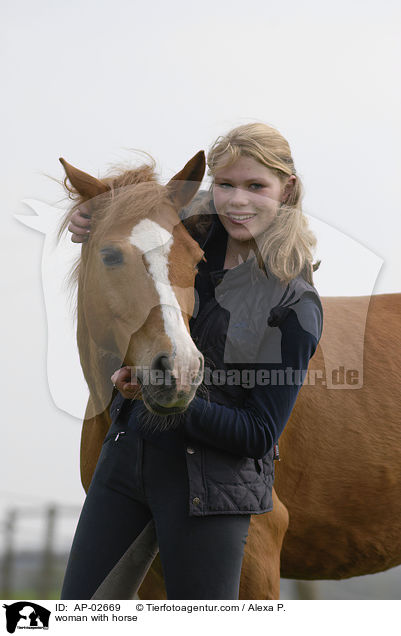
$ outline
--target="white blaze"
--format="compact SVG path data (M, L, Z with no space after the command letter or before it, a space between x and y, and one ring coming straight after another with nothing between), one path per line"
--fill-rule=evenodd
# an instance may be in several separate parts
M173 237L171 233L154 221L143 219L133 228L129 241L143 253L148 265L148 270L151 276L160 299L161 310L166 334L170 339L172 344L172 355L174 359L174 372L177 363L185 369L194 355L198 361L199 353L187 331L175 293L171 285L168 275L168 257L173 241Z

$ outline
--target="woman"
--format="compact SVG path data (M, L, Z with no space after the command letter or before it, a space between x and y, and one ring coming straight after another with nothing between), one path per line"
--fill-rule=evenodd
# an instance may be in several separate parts
M127 368L120 369L112 376L119 392L110 409L112 420L78 525L64 583L62 598L90 598L116 563L153 517L155 523L168 599L238 599L241 566L251 514L260 514L272 509L273 466L274 448L290 415L310 359L316 348L322 330L322 309L318 295L312 284L312 249L316 243L301 210L302 187L295 170L288 143L275 129L263 124L250 124L238 127L216 141L208 154L208 166L213 182L210 194L199 195L190 210L183 211L184 223L205 252L206 261L201 262L196 280L197 310L190 323L192 337L205 358L205 400L198 391L176 430L157 431L145 429L146 411L141 401L128 399L136 393ZM87 209L74 214L70 226L75 243L86 239L91 227Z

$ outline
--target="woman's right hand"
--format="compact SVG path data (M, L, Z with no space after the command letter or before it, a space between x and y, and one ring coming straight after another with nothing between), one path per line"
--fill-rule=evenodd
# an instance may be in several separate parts
M91 224L91 211L89 201L88 202L81 204L74 212L71 217L68 229L72 234L71 241L75 243L82 243L87 241L89 237Z
M142 395L140 385L135 376L133 375L131 367L125 366L112 373L111 380L118 391L122 394L125 399L141 399Z

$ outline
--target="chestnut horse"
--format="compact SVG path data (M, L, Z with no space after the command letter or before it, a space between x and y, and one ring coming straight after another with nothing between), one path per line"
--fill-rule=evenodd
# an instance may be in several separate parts
M401 563L401 425L397 392L401 355L401 293L368 297L322 299L324 310L324 327L321 342L309 366L309 373L280 441L281 462L277 463L273 512L252 516L241 575L240 599L278 599L280 576L303 579L338 579L381 571ZM155 278L148 277L141 263L151 270L151 264L141 250L142 241L132 241L139 223L147 219L160 225L168 233L155 247L164 254L165 271L159 267L157 278L176 293L175 318L189 334L188 319L193 307L194 266L203 253L181 224L177 212L193 198L204 173L204 156L199 152L164 189L144 167L113 178L98 180L62 162L79 203L94 198L91 239L83 248L78 271L78 342L83 370L91 393L82 433L81 448L81 475L84 488L88 488L110 420L108 410L112 389L109 376L121 364L165 369L174 363ZM159 413L185 409L192 398L201 374L201 355L191 348L182 329L180 333L185 351L174 366L174 373L188 367L197 379L191 386L179 387L173 396L170 390L142 396L149 409ZM160 559L156 558L139 590L140 598L163 599L165 595ZM125 583L129 578L130 554L109 588L98 598L132 598ZM146 299L147 308L142 316L137 298ZM150 528L147 548L150 554L154 537ZM170 247L167 261L165 245ZM156 199L149 192L158 192Z
M302 387L290 418L280 439L280 461L276 466L273 512L252 516L242 569L240 587L240 599L279 599L280 577L296 579L339 579L376 573L401 564L401 418L399 380L401 364L401 293L361 297L323 297L324 325L321 341L309 365L306 385ZM139 591L141 598L166 599L159 558L155 560Z
M82 247L81 256L74 273L78 280L77 333L80 358L90 394L86 417L102 416L110 402L112 390L110 374L123 364L134 367L140 381L145 373L169 371L172 381L161 384L144 381L138 394L151 412L160 415L183 412L193 398L203 376L203 357L191 340L188 322L194 307L194 282L196 267L204 252L183 227L177 212L195 195L203 176L205 167L204 153L200 152L164 187L156 182L152 168L145 166L101 181L89 176L60 159L70 183L68 189L78 197L78 204L91 199L92 224L90 241ZM94 465L97 459L90 457L103 437L105 429L93 438L94 426L85 426L89 448L84 444L84 464Z

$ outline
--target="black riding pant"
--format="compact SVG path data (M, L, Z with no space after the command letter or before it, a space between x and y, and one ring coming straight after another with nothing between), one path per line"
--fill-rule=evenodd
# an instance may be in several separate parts
M61 599L90 599L105 578L150 520L154 520L168 599L238 599L241 567L250 519L250 514L228 515L188 516L189 493L185 448L162 448L140 437L135 430L125 429L125 434L117 436L117 429L112 427L107 436L80 517L69 558Z

